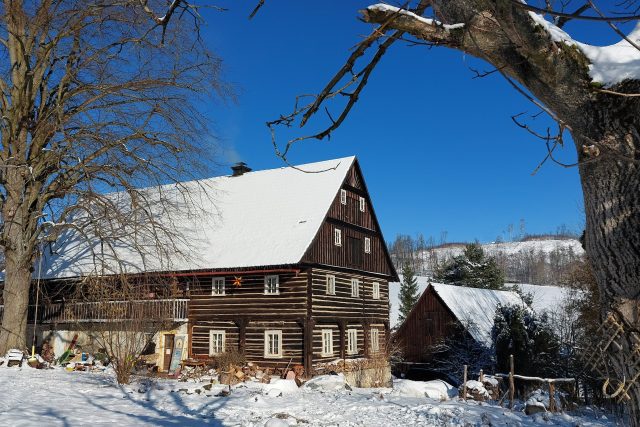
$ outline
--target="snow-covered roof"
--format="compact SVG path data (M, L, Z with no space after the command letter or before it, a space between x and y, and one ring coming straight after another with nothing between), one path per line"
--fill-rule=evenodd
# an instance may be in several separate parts
M474 339L478 342L490 347L492 344L491 332L494 324L494 316L498 305L506 305L523 304L522 300L518 294L514 292L464 287L452 285L433 283L432 286L436 293L459 321L463 324Z
M570 296L569 292L573 292L569 289L564 287L544 285L522 284L513 284L523 292L532 295L533 299L531 307L536 313L541 314L545 313L549 314L553 314L561 311L566 305ZM505 284L505 286L513 286L510 284Z
M42 278L62 278L82 276L94 273L132 273L146 271L169 271L254 267L295 264L300 261L320 227L355 158L348 157L327 161L246 173L240 176L224 176L182 183L179 190L177 184L147 189L148 194L164 192L164 198L174 192L176 198L183 198L185 188L191 199L197 199L198 213L177 210L169 214L163 207L158 214L158 220L170 227L179 238L177 244L185 255L172 257L152 251L142 256L124 241L112 248L102 245L98 238L87 240L72 232L57 241L45 255L42 270ZM96 262L95 253L99 253L104 262ZM124 203L129 201L125 194Z

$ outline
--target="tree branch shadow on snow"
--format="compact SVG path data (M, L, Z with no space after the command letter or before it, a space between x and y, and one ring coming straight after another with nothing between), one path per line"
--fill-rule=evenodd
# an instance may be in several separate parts
M227 399L202 396L196 396L204 399L204 403L192 410L184 401L184 394L177 392L172 392L165 395L172 399L174 410L163 410L160 399L164 396L160 393L153 397L153 391L159 391L149 386L144 393L138 393L110 383L110 385L118 388L122 393L122 398L148 412L139 414L128 412L114 408L112 404L114 396L102 396L98 397L84 396L87 403L100 410L128 417L132 424L147 423L157 426L200 426L204 425L223 426L221 420L215 418L215 411L225 405ZM134 388L142 386L136 384ZM134 398L137 394L141 398ZM104 404L99 400L105 400Z

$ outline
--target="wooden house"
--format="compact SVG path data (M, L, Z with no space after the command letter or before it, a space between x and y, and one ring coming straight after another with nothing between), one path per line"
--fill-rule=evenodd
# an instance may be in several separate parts
M410 313L394 334L393 341L398 344L403 354L405 361L415 363L424 363L429 362L429 347L434 345L461 332L466 334L481 345L490 348L492 344L491 332L494 321L494 315L498 305L523 304L522 300L516 292L473 288L435 283L429 283Z
M303 364L307 373L312 373L315 362L364 357L383 351L389 335L389 317L388 282L398 279L387 250L359 164L355 156L323 162L254 172L243 164L235 165L233 175L180 184L182 188L190 188L205 207L203 214L187 214L170 219L184 246L181 256L160 262L148 253L144 258L124 245L106 248L96 240L92 251L72 236L56 243L47 254L44 277L49 284L73 281L91 275L106 275L118 272L141 277L148 272L173 280L180 290L181 298L151 298L140 303L160 306L175 323L175 329L164 331L158 342L159 366L168 369L178 334L186 336L189 357L208 359L224 352L238 351L261 366L283 367L289 364ZM82 314L81 303L67 302L67 310L44 310L44 321L63 329L82 316L95 320L96 314ZM173 191L170 185L162 191Z

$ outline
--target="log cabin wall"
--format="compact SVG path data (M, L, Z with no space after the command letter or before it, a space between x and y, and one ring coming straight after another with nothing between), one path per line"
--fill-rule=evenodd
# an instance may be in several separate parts
M304 343L303 326L307 313L307 271L283 272L276 270L262 274L245 274L239 271L234 274L200 277L193 280L190 286L191 299L189 307L189 317L191 325L192 344L191 355L197 358L210 358L210 331L225 331L225 352L239 351L245 354L247 360L255 362L264 367L283 368L288 364L303 363L303 347ZM266 330L281 331L282 353L280 357L265 357L265 334ZM279 279L279 293L275 295L265 295L265 276L277 274ZM225 295L212 295L213 279L225 277ZM232 286L236 277L241 277L241 287Z
M313 363L320 363L342 358L349 359L372 355L370 337L372 327L378 330L379 351L383 353L388 335L389 303L388 281L380 277L347 272L326 268L313 268L311 272L312 293L311 302L311 313L314 321L313 338ZM349 354L347 350L348 341L347 336L347 329L357 329L357 352ZM325 354L323 350L322 332L326 330L332 330L333 350L332 354ZM352 279L359 280L359 297L352 297ZM333 277L335 281L335 293L331 294L331 289L327 289L327 277ZM378 283L379 289L379 299L373 299L373 283Z
M450 336L455 332L456 319L435 292L432 287L428 287L393 337L403 353L404 359L409 362L421 363L428 361L428 347L429 347Z

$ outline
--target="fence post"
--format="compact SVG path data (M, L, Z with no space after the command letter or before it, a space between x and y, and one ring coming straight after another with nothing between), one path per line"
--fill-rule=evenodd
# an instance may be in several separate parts
M484 376L483 371L484 370L480 369L479 374L479 381L480 383L484 383Z
M554 411L555 413L555 406L554 387L554 383L553 381L549 381L549 411L553 413Z
M513 409L514 403L515 386L514 385L514 360L513 355L510 355L510 363L509 384L510 408L511 409Z
M463 394L462 398L466 400L467 394L467 373L468 367L465 363L463 373Z

